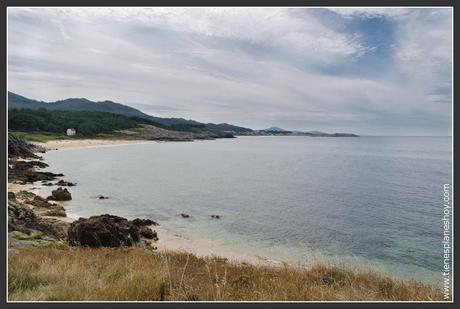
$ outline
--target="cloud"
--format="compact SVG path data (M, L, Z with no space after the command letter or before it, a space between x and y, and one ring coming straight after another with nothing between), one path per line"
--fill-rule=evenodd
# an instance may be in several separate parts
M245 8L35 8L9 8L8 47L9 90L41 100L55 100L67 97L85 97L95 100L111 100L124 103L134 102L143 110L163 116L191 118L206 122L227 122L257 128L275 125L291 129L311 129L354 132L368 134L404 134L408 132L423 134L449 134L451 99L451 14L449 10L391 9L347 10L337 9L332 12L338 18L330 20L323 9ZM396 34L384 42L391 54L382 59L386 73L380 73L382 66L370 60L377 49L360 28L350 31L347 25L358 19L387 19Z

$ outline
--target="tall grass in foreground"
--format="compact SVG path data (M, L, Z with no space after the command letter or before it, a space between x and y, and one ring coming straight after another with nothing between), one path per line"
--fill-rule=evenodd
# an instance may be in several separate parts
M310 269L303 269L295 267L272 267L230 263L224 258L200 258L187 253L177 252L158 253L136 248L122 249L71 249L36 248L18 250L10 253L9 258L8 286L9 300L60 300L64 301L77 300L135 300L140 301L177 300L196 301L200 300L231 301L270 300L414 300L442 300L442 292L417 282L401 282L372 273L351 271L336 267L323 265L316 265Z

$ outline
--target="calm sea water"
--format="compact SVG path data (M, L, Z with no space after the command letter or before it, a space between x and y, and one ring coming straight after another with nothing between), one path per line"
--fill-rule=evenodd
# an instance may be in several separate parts
M281 261L310 263L316 259L373 269L406 279L413 278L436 284L440 282L443 259L442 240L443 183L451 183L451 139L444 137L370 137L348 138L274 137L242 137L235 139L192 142L176 142L52 151L44 155L50 166L47 170L65 173L64 179L79 183L71 188L74 199L66 204L69 215L75 217L109 213L127 217L148 217L159 221L161 225L190 239L200 239L215 247L243 251ZM110 196L108 200L97 200L97 194ZM192 217L185 221L179 213L188 213ZM210 219L211 214L220 214L221 220Z

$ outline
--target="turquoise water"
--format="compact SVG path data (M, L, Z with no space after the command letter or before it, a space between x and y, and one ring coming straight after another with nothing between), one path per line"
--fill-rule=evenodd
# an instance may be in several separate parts
M318 259L366 268L372 267L382 272L406 279L413 278L437 284L440 280L443 260L442 239L443 183L451 183L451 137L370 137L348 138L274 137L241 137L211 141L159 143L52 151L45 154L45 160L51 165L47 170L65 173L65 180L79 183L71 189L74 199L66 204L69 215L75 217L109 213L131 218L148 217L158 221L170 230L193 239L207 240L216 247L239 250L267 257L274 260L306 264ZM100 194L109 196L109 200L100 200L95 197ZM180 217L180 213L191 214L189 221ZM221 220L210 219L211 214L220 214Z

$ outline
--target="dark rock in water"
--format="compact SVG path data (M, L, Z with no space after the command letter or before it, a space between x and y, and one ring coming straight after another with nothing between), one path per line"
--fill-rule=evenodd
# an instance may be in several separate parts
M8 200L15 200L16 198L16 196L14 192L8 192Z
M181 213L181 216L184 218L190 218L190 215L183 213Z
M53 183L44 181L43 183L42 181L42 185L45 186L53 186Z
M100 247L115 247L132 246L140 241L139 227L132 224L126 219L121 217L105 214L106 215L94 216L87 219L85 218L80 218L76 221L72 222L68 231L68 236L69 244L73 246Z
M144 226L148 226L151 225L156 226L160 225L156 222L152 220L148 219L143 219L137 218L131 221L130 222L135 225L139 227Z
M60 187L57 189L52 191L52 195L47 198L48 199L50 200L63 201L71 200L72 198L70 192L65 188Z
M220 215L211 215L211 218L218 219L220 219Z
M69 182L63 180L59 180L56 184L55 182L55 185L62 186L74 186L77 184Z
M108 199L108 197L107 196L99 195L97 198L101 200L104 199Z
M139 230L140 236L144 237L148 239L151 239L158 240L156 231L153 230L146 226L141 226Z

